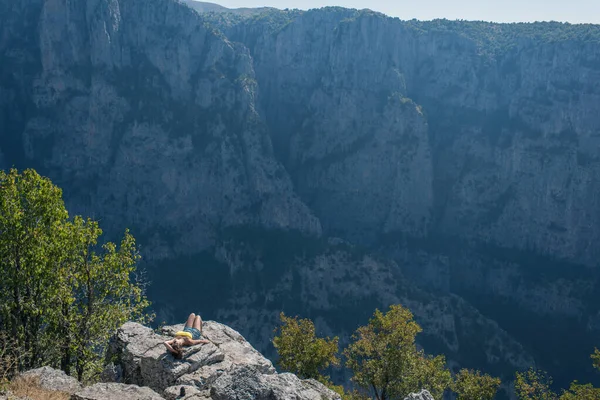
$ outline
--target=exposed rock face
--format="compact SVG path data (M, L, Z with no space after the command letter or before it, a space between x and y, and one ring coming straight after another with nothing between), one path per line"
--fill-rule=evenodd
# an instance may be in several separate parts
M447 22L419 23L404 22L375 13L332 8L310 11L291 18L264 35L252 19L229 30L231 38L244 42L251 51L267 119L301 196L322 220L325 228L346 233L363 224L384 232L394 230L416 235L426 229L508 247L531 249L546 254L592 264L599 258L598 247L590 244L600 241L600 216L597 194L600 190L597 128L598 120L594 110L600 106L600 46L597 41L599 27L592 27L593 39L575 33L574 42L560 42L561 26L549 24L535 27L559 43L537 43L516 27ZM494 30L499 45L509 50L493 50L493 44L481 44L482 36ZM525 35L505 45L504 36Z
M297 376L288 373L278 374L257 374L256 368L248 367L243 367L234 370L231 374L221 375L213 384L211 388L211 398L215 400L226 400L242 398L261 400L276 400L301 399L320 400L324 398L340 398L332 392L326 392L322 384L314 380L308 380L302 381Z
M184 399L195 400L210 400L210 392L207 390L199 390L196 386L188 385L176 385L168 388L163 392L163 396L164 396L166 400L180 400Z
M589 33L559 24L529 25L535 36L518 26L438 21L428 23L404 22L375 13L329 8L258 22L252 19L231 26L215 21L231 38L247 45L253 58L263 106L277 152L296 184L297 192L322 221L324 230L369 246L373 233L390 236L376 245L386 256L394 259L410 278L435 291L455 292L475 305L535 349L541 342L522 333L540 326L549 331L562 319L581 321L576 328L591 349L598 331L590 335L589 326L595 326L598 304L590 304L600 284L599 272L575 264L597 265L599 247L591 245L600 239L598 204L600 189L596 107L600 106L600 58L600 27L592 26ZM388 123L388 143L378 149L381 133L375 126ZM402 99L404 105L414 104L412 114L393 105L393 98ZM582 347L565 352L586 360L588 351ZM540 351L538 357L547 365L565 363L549 360L548 352ZM397 186L392 176L418 178ZM395 148L413 155L399 158ZM400 186L402 195L386 197ZM404 210L394 219L391 209ZM561 336L549 334L549 343ZM388 109L400 114L393 118Z
M423 390L418 393L412 393L403 400L434 400L433 396L426 390Z
M383 260L375 256L361 254L358 249L341 242L330 241L327 250L292 260L277 260L289 266L278 275L277 281L263 294L252 293L250 285L240 287L228 304L223 306L218 318L227 318L235 320L256 338L254 343L263 350L268 347L272 327L279 324L280 303L284 305L287 314L301 313L305 309L309 309L319 332L324 335L341 335L342 346L349 340L352 331L340 332L340 327L346 326L355 327L366 324L376 307L385 311L390 304L403 304L410 309L421 326L427 342L438 348L443 348L450 361L469 364L473 361L473 348L477 348L478 358L485 361L489 368L498 372L525 369L535 362L529 351L496 323L480 313L475 307L456 295L448 294L431 295L413 284L398 272L399 267L395 262ZM250 249L261 246L244 249L228 248L227 253L238 255L232 259L268 259L272 256ZM259 301L263 301L263 306L259 308L253 305ZM302 246L301 251L309 252Z
M72 396L72 400L125 400L129 399L142 400L163 400L163 397L162 397L148 387L141 387L134 385L129 385L118 383L98 383L83 389Z
M135 323L127 323L119 329L112 341L109 357L115 358L124 371L123 381L134 383L141 386L149 386L169 399L178 398L184 392L184 398L195 399L230 400L243 398L284 400L293 398L298 400L339 399L338 395L316 381L298 379L294 374L277 374L271 362L254 349L239 333L224 325L207 320L203 326L203 334L211 343L187 348L182 360L175 360L162 343L171 337L154 333L151 329ZM168 334L181 330L182 326L173 326L162 329Z
M383 232L399 231L416 236L425 235L429 226L433 201L433 169L427 122L420 108L407 95L405 72L383 61L387 54L373 56L350 54L366 45L369 52L382 50L374 43L360 43L341 31L349 27L339 21L354 16L354 11L335 9L334 12L310 11L293 20L283 29L262 33L256 37L253 29L244 25L232 31L231 37L247 44L252 52L263 105L279 155L292 175L299 193L317 214L328 231L364 240ZM380 36L372 36L376 42Z
M118 232L130 225L145 233L154 250L150 256L157 258L201 250L210 246L219 228L245 224L294 229L319 235L320 223L297 198L285 170L274 159L267 131L256 109L256 87L252 63L247 52L207 27L195 12L180 3L169 0L138 1L92 0L73 2L60 0L44 1L31 0L20 5L3 0L0 5L2 16L0 52L3 62L0 68L0 106L4 111L0 124L2 132L10 132L10 137L3 135L0 147L10 155L8 163L30 161L53 177L56 183L64 187L71 210L102 217L108 229ZM31 113L14 110L20 107L31 107ZM20 22L26 14L28 23Z
M63 371L54 369L50 367L43 367L27 371L19 376L26 378L29 377L34 377L38 378L40 387L47 390L58 391L73 394L82 389L82 386L76 378L66 375Z
M127 400L131 399L140 400L159 400L164 399L150 388L111 382L109 383L99 383L84 388L75 378L67 375L62 371L45 366L37 369L27 371L19 375L16 379L26 379L35 378L40 388L46 391L44 395L49 396L57 395L57 398L62 398L65 394L73 400ZM21 399L7 393L5 398L0 393L0 399L17 400Z

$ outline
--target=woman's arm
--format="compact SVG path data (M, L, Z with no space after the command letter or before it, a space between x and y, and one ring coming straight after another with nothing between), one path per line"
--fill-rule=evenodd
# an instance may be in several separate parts
M175 353L174 349L172 348L171 343L174 341L172 340L170 341L165 341L164 344L171 353Z

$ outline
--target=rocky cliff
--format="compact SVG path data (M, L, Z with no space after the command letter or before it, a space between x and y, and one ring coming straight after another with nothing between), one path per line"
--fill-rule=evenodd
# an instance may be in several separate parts
M505 25L440 21L429 23L404 22L371 12L359 12L334 8L310 11L277 26L270 32L257 34L256 18L229 29L231 37L246 44L251 51L267 120L300 195L320 218L328 232L346 234L357 229L386 233L399 231L416 237L431 233L462 237L503 247L524 249L595 266L598 255L600 216L598 210L598 121L595 111L600 104L600 27L566 27L559 24Z
M2 64L1 68L2 148L8 165L34 165L49 174L65 191L71 210L89 215L101 216L109 230L121 230L127 225L133 225L153 248L152 256L157 258L198 251L211 245L217 228L243 224L292 229L317 235L321 232L319 222L293 192L291 183L284 169L274 158L266 128L256 110L254 72L249 53L206 25L194 11L174 1L32 1L20 2L2 1Z
M441 21L402 21L371 12L332 8L305 12L268 10L248 13L201 13L175 0L0 0L0 166L36 167L63 188L70 212L99 218L110 236L130 227L139 240L153 281L150 291L160 318L172 321L190 305L235 326L266 351L279 310L313 317L322 331L346 337L377 308L399 301L410 306L427 334L421 341L431 351L450 353L453 362L506 375L535 361L565 381L586 375L587 356L600 335L599 274L596 264L600 234L599 173L600 27L562 24L495 24ZM174 295L186 304L173 304Z
M321 384L313 380L302 380L290 373L277 374L271 362L254 349L239 333L225 325L207 320L203 325L203 335L210 343L187 348L182 360L175 360L166 350L163 343L183 326L170 326L163 328L163 335L156 334L149 328L133 323L127 323L120 328L113 339L109 356L113 358L118 374L114 376L114 380L149 387L169 399L181 398L180 394L185 393L183 398L195 399L230 400L242 398L265 399L316 399L339 400L339 396Z
M149 328L135 323L125 323L115 334L111 340L108 358L112 360L103 376L105 382L84 387L74 378L48 367L32 370L20 375L17 379L36 379L28 382L47 390L64 393L74 400L173 400L177 399L196 400L232 400L243 399L266 400L340 400L340 396L315 380L302 380L290 373L277 373L271 362L254 349L239 333L227 326L207 320L203 325L203 335L211 343L187 347L181 360L175 359L166 349L163 342L170 339L175 332L182 329L181 325L164 327L161 335ZM8 400L14 399L9 395Z

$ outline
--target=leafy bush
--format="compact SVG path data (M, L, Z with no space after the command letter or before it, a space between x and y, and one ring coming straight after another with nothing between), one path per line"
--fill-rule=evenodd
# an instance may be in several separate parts
M281 312L280 317L283 324L275 331L278 333L272 341L279 355L279 365L285 370L296 374L302 378L312 378L327 383L329 379L323 375L322 371L332 365L339 365L339 359L336 355L338 351L338 338L320 338L316 337L314 323L310 320L287 317Z
M454 381L451 386L452 390L458 395L458 400L490 400L494 398L501 382L499 378L494 378L486 374L482 374L478 371L474 371L466 369L461 369L456 375Z
M344 352L347 359L346 364L353 372L353 381L366 390L370 391L380 400L403 398L412 392L416 392L423 388L428 389L435 398L439 398L450 384L451 378L450 372L445 368L445 358L441 356L434 357L428 356L421 350L416 350L415 337L422 329L413 319L413 315L408 309L398 305L392 305L386 314L376 310L373 317L366 326L359 327L353 337L354 342L349 345Z

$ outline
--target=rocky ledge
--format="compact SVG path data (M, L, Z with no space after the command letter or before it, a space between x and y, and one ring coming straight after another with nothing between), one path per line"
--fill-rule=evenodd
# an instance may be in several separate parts
M182 325L169 326L162 328L160 333L137 323L128 322L118 329L110 342L108 353L109 364L102 376L103 382L83 388L76 379L49 367L45 367L23 373L20 378L35 378L42 389L64 393L72 400L272 400L341 400L339 395L313 379L302 380L292 373L277 373L271 362L251 346L238 332L223 324L207 321L203 327L203 335L211 343L187 347L182 360L176 360L164 347L163 342L170 339L175 332L182 329ZM433 400L428 392L424 391L406 399ZM0 400L18 398L10 395L0 393Z
M208 400L259 399L280 400L289 399L304 400L328 400L341 399L338 395L317 381L311 380L302 380L290 373L277 373L271 362L254 349L238 332L223 324L208 321L203 324L203 336L212 343L187 347L182 360L177 360L165 349L163 342L173 336L174 332L183 329L181 325L163 327L160 334L151 329L136 323L126 323L117 332L111 341L108 355L113 363L105 375L105 379L115 382L150 388L165 399L199 399Z

